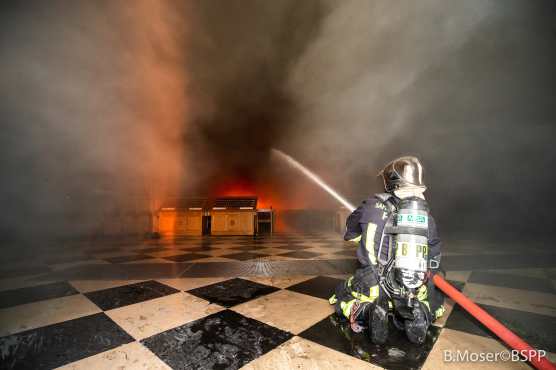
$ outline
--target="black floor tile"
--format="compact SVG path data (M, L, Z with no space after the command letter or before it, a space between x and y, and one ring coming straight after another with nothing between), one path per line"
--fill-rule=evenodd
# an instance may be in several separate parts
M294 252L290 252L283 254L280 255L283 256L291 258L304 259L309 259L317 257L322 255L321 253L317 253L308 251L292 251Z
M294 285L287 288L288 290L313 296L318 298L327 299L327 300L333 295L336 288L343 280L330 277L322 276L318 276L314 278Z
M302 244L294 245L295 244L292 244L288 245L278 245L274 246L274 248L288 250L295 251L307 249L311 248L310 246Z
M183 262L201 259L210 257L210 256L206 254L191 253L187 253L185 254L177 255L173 256L163 257L163 259L170 260L176 262Z
M108 310L165 296L179 292L178 290L153 280L144 282L97 291L86 293L84 295L104 311Z
M261 245L268 244L268 240L266 239L255 239L252 241L253 245Z
M49 265L58 264L69 263L83 261L95 259L89 255L85 254L67 254L62 251L52 255L41 258L45 264Z
M237 369L275 348L292 337L292 334L243 316L230 310L225 310L167 331L140 341L145 346L171 367L175 369Z
M191 247L180 247L180 250L184 250L183 251L192 253L193 252L210 252L215 250L219 250L221 248L216 248L209 246L198 246L194 247L190 246Z
M242 246L236 246L228 248L231 250L238 251L249 251L265 249L265 248L269 248L271 246L252 245L246 245Z
M556 352L556 321L553 317L527 312L485 305L479 305L486 311L503 324L534 347L551 352ZM448 318L444 327L486 337L496 337L492 333L477 320L458 305L456 305Z
M72 295L79 294L79 292L72 287L68 282L57 282L56 283L46 284L42 285L11 290L0 292L0 308L6 308L38 301L62 297Z
M384 345L375 345L369 340L367 330L360 333L353 333L347 322L341 322L334 314L319 322L310 328L299 334L299 336L338 351L388 369L418 369L423 365L440 333L441 329L431 325L425 343L421 345L415 345L408 341L403 331L399 331L391 325L388 340Z
M27 331L0 338L0 350L1 356L0 369L52 369L114 348L135 340L103 313L101 313L72 320Z
M278 288L273 287L243 279L237 278L228 280L191 290L187 292L204 299L212 303L216 303L220 305L228 308L236 305L242 303L249 301L253 299L279 290Z
M35 275L52 272L52 271L48 266L44 265L31 265L31 264L24 267L10 268L4 268L0 269L0 279L17 277L21 276L30 275Z
M114 264L124 263L137 261L142 260L146 260L154 258L151 256L146 255L142 254L134 254L134 255L112 257L108 257L102 258L101 259Z
M139 249L136 251L142 254L148 254L152 253L168 251L169 249L164 247L158 246L160 247L153 247L149 248Z
M85 251L91 254L99 254L117 252L122 250L118 247L111 246L109 247L104 246L100 246L98 247L94 247L86 248Z
M549 279L536 278L519 275L515 275L499 273L494 273L482 271L473 271L468 280L469 283L473 283L498 286L503 287L526 290L536 291L545 293L556 294L556 291Z
M220 257L227 258L228 258L240 261L245 261L263 257L265 257L269 256L268 254L256 253L246 252L242 252L240 253L236 253L223 255Z

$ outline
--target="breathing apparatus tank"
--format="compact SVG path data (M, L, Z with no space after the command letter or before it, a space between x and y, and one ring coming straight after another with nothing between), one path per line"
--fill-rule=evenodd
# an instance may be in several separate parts
M380 261L384 272L382 285L389 295L408 300L408 304L416 295L416 290L426 282L426 273L429 267L428 250L428 224L429 214L427 202L423 199L418 197L408 197L400 200L396 210L391 216L390 222L385 228L384 233L389 236L388 249L387 254L378 254L384 257Z
M394 221L394 230L393 241L395 244L395 259L394 268L396 269L398 277L406 288L414 289L419 287L423 284L428 266L428 206L425 200L417 197L413 197L400 200L397 214Z

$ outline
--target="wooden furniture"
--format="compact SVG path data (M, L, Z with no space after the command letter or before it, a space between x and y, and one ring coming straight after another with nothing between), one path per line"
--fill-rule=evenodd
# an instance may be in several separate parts
M184 236L195 235L199 236L203 234L203 216L207 201L204 199L186 199L170 203L160 209L158 213L158 232L163 236Z
M211 235L255 235L256 227L256 213L257 197L226 197L216 199L211 210Z

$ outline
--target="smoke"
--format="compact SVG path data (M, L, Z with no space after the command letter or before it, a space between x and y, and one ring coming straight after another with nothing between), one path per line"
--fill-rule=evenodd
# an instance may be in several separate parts
M554 85L556 54L554 4L550 2L448 1L427 0L416 2L347 1L330 3L331 11L324 21L318 37L307 49L291 71L288 86L297 107L296 123L282 147L320 173L344 194L352 194L352 201L358 201L381 188L374 177L384 164L398 156L412 154L422 159L427 170L428 196L442 229L450 232L496 238L526 232L546 232L550 227L550 207L554 202L549 195L556 179L551 169L556 158L553 147L556 89Z
M29 4L18 2L4 3L2 11L1 49L2 54L0 110L3 122L2 147L4 182L2 186L2 231L4 237L21 236L32 239L38 236L86 235L109 229L117 234L149 229L142 224L149 223L149 209L157 206L161 199L180 188L186 163L183 159L183 138L189 107L185 94L187 79L183 66L185 55L185 37L187 33L186 9L177 7L172 1L134 1L132 7L125 1L76 2L62 1Z
M188 92L192 98L191 129L186 138L187 146L197 160L194 182L202 188L217 188L224 182L257 182L267 176L269 149L281 138L287 138L293 122L292 114L295 104L285 89L290 68L317 33L322 11L318 1L300 2L288 0L273 2L249 1L205 1L192 3L195 33L190 40L186 68L191 76Z
M114 234L149 229L148 225L137 225L138 220L149 221L148 211L155 211L163 201L177 197L258 194L261 206L278 206L283 181L269 168L269 150L276 140L287 135L294 103L284 89L290 67L317 33L322 11L318 1L282 1L278 2L210 1L180 3L172 1L137 1L131 6L125 1L76 2L60 0L48 4L3 2L1 25L2 77L1 116L6 125L2 148L7 180L2 186L2 203L14 212L2 214L3 237L24 236L32 240L42 236Z
M307 51L295 67L291 75L289 86L300 106L298 134L309 131L317 144L308 152L317 157L334 149L336 155L330 158L332 166L353 162L357 168L360 161L352 158L367 154L369 168L380 166L382 162L376 156L398 136L403 135L403 131L414 119L414 112L420 108L414 99L408 99L403 95L418 84L422 75L460 47L470 36L479 23L489 16L488 2L465 2L445 4L434 0L427 0L417 4L350 1L340 3L332 2L334 9L324 24L319 38ZM338 133L342 126L345 130L338 142ZM339 144L342 150L336 150Z
M292 186L292 175L286 180L282 173L292 174L287 168L281 168L278 172L275 164L270 160L270 149L282 139L287 140L295 120L294 114L296 103L286 89L287 82L291 68L306 48L318 34L320 23L325 11L320 2L314 0L301 2L292 0L272 1L210 1L191 2L193 32L188 40L185 68L189 77L186 94L190 97L190 123L185 139L185 156L194 160L184 193L214 196L225 195L258 195L259 206L279 208L302 207L293 203L297 186Z
M556 63L554 2L428 0L413 2L294 0L266 1L135 1L132 7L125 1L74 2L61 0L47 3L2 2L0 39L1 63L0 116L3 122L2 149L4 181L1 187L1 203L11 211L2 213L2 233L66 235L103 229L120 213L143 215L169 197L257 194L263 206L278 208L336 208L335 202L290 168L270 159L270 148L280 148L311 168L327 183L356 202L381 189L375 177L382 165L399 155L414 154L424 162L433 212L442 230L499 237L500 232L545 232L550 229L551 210L556 202L549 195L555 181L551 170L556 158L552 142L556 113L554 76Z

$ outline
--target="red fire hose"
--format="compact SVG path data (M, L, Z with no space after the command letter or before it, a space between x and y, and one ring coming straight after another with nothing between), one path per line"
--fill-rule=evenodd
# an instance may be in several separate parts
M436 274L433 278L434 284L447 295L495 334L509 346L516 350L532 364L535 368L543 370L548 369L556 370L556 366L549 361L545 356L541 357L538 350L536 350L498 321L472 301L456 289L445 280L440 275Z

